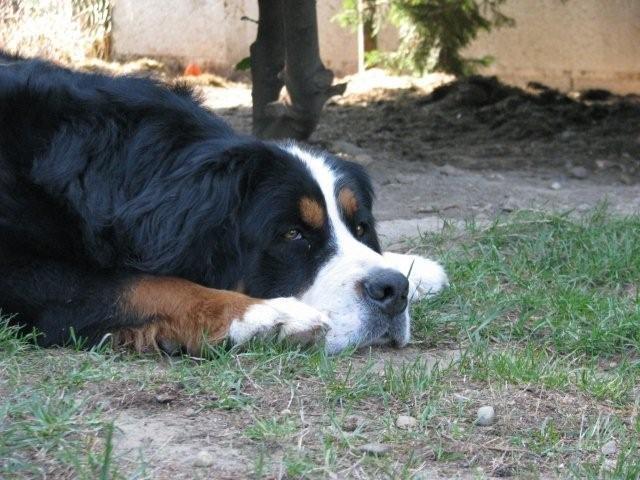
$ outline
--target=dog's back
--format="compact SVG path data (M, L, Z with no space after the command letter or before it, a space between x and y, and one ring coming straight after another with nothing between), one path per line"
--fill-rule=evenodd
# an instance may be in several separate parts
M86 256L87 260L105 266L121 259L120 253L113 251L113 242L100 240L109 233L115 211L147 187L151 171L167 173L188 167L176 151L203 138L224 143L233 133L225 123L202 108L188 89L180 88L169 89L146 77L113 77L99 74L76 72L36 59L26 59L0 52L0 249L10 249L13 256L18 251L45 250L49 256L64 258Z

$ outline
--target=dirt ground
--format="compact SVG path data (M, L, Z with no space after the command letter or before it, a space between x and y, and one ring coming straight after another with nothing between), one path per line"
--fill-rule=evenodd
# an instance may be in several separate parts
M566 95L537 84L525 91L503 85L494 79L481 77L446 84L446 77L436 76L421 81L405 78L393 79L374 71L352 78L347 94L329 102L311 143L366 165L373 178L377 194L376 215L384 242L391 244L400 238L440 227L443 219L487 221L500 214L523 208L584 211L603 201L608 201L612 212L627 213L640 211L640 96L619 97L604 91L591 91ZM242 132L251 132L250 90L237 85L230 89L204 87L208 105Z
M170 383L141 390L137 382L117 384L110 392L100 392L102 406L113 413L115 421L115 434L116 456L130 476L137 470L145 478L164 480L209 478L210 472L215 472L215 479L253 478L257 458L268 450L271 463L277 465L285 454L285 447L274 442L251 441L243 434L255 421L251 412L260 412L261 417L282 419L289 416L307 426L308 438L300 437L298 445L308 449L317 449L320 431L335 427L318 397L320 392L314 381L307 379L293 387L283 385L267 385L260 381L242 388L247 394L261 399L245 416L222 408L212 409L212 401L218 400L212 395L188 395L180 384ZM459 358L459 350L445 350L427 355L421 349L409 348L401 351L394 349L381 349L371 367L365 368L370 359L367 355L356 355L353 359L353 369L363 369L373 375L383 376L390 363L397 368L421 360L428 369L447 366ZM474 478L473 474L460 469L457 464L444 469L425 466L420 470L425 477L436 480L448 478L455 473L455 478ZM205 469L194 467L197 462L197 453L203 451L217 452ZM365 409L359 412L358 421L367 421L368 414L377 415L373 405L370 412ZM266 478L291 478L282 472ZM359 471L348 472L350 465L346 464L344 478ZM143 473L139 471L141 457L146 467ZM336 407L339 416L346 414L341 408ZM157 369L161 371L165 368L161 365Z

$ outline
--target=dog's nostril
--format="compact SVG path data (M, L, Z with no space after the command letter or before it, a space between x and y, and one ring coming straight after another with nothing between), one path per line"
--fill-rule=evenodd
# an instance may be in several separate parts
M365 290L368 296L372 299L378 301L384 301L384 300L394 296L394 289L392 286L386 285L377 280L365 280L364 284Z
M405 276L396 270L386 269L377 269L370 272L363 284L366 295L373 303L385 313L392 316L401 312L406 308L408 291L408 281Z

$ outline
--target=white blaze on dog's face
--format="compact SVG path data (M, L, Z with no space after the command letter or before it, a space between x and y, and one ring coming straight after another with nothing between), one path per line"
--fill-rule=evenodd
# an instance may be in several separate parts
M352 345L362 346L376 344L392 343L400 347L406 345L410 338L410 321L408 307L410 288L415 292L418 285L406 279L413 262L409 261L407 269L406 256L380 255L370 210L359 214L366 214L369 222L357 224L357 218L345 218L350 215L358 216L357 210L364 207L358 206L353 192L333 160L320 154L308 152L294 144L284 144L282 147L305 164L320 187L326 204L332 254L318 270L311 284L297 297L303 302L327 314L330 319L330 329L326 338L326 350L331 353L338 352ZM418 259L427 263L421 265L430 293L434 293L446 284L446 276L438 264L425 259Z

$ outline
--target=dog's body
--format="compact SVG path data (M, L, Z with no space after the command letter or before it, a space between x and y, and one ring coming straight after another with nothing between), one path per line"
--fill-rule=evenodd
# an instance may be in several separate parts
M372 193L368 178L360 166L289 143L267 143L235 134L224 122L202 107L186 88L168 89L148 79L77 73L43 62L0 54L0 307L4 313L15 313L14 322L40 331L42 345L64 344L72 333L95 343L108 333L139 348L181 346L196 353L203 343L228 339L237 344L261 334L277 331L280 336L307 343L326 336L327 351L336 352L348 346L391 342L402 346L409 340L408 296L415 298L441 290L447 277L436 263L417 257L381 253L371 213Z

